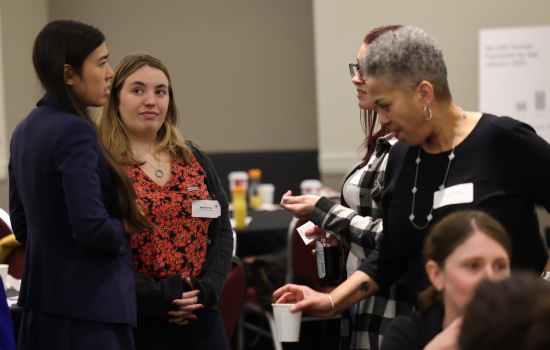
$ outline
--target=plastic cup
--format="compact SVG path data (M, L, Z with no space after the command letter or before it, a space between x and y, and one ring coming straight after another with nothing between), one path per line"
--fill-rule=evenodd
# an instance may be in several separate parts
M7 290L8 286L8 271L9 265L7 264L0 264L0 276L2 280L4 287L5 290Z
M275 187L273 184L269 184L267 183L265 184L260 184L258 187L258 193L262 200L262 204L271 205L273 204Z
M275 325L277 332L277 339L281 342L298 342L299 340L301 321L302 312L301 311L294 313L291 312L290 309L294 304L272 304L275 323Z
M319 195L321 194L321 190L323 186L321 182L321 181L314 179L306 179L308 180L303 180L300 185L301 193L303 195Z

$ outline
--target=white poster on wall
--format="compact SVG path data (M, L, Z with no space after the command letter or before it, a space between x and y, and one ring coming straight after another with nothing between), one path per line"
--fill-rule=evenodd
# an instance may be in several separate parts
M550 142L550 111L548 98L550 94L550 26L540 26L536 27L519 27L484 29L480 30L479 43L479 110L501 116L509 116L523 121L531 125L538 134Z

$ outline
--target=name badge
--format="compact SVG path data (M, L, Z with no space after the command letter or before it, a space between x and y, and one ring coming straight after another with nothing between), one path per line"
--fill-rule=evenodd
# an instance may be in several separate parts
M195 200L192 204L192 217L213 218L218 218L221 214L221 208L219 202L216 200Z
M456 204L467 203L473 203L473 183L466 183L452 186L439 191L434 192L434 201L433 208L437 209L444 206Z

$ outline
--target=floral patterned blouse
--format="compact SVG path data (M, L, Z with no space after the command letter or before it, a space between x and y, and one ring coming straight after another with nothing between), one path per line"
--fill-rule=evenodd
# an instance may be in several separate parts
M124 167L129 176L133 179L136 192L146 214L147 219L156 226L154 232L136 232L131 235L131 246L133 255L135 271L143 278L151 277L160 278L171 276L180 273L184 276L196 276L200 274L206 255L208 240L208 227L212 219L206 218L192 217L192 203L196 200L210 200L205 181L205 173L193 155L190 166L172 162L170 178L166 185L160 186L149 177L145 172L135 165L128 165Z

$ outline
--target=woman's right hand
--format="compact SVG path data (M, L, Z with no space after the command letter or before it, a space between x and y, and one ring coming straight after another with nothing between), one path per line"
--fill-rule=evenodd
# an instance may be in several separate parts
M197 296L200 292L200 290L191 290L191 291L182 293L182 299L177 299L172 302L174 305L178 305L178 311L171 311L167 314L170 318L168 322L177 324L179 326L185 325L189 323L189 320L196 320L197 316L192 312L205 307L201 304L197 304L198 300ZM184 281L192 288L194 288L191 281L188 277L184 277Z
M327 294L318 292L306 286L292 284L288 284L274 291L273 296L278 297L277 303L296 303L290 310L293 312L301 311L312 316L320 318L329 318L333 316L333 312L331 304Z
M281 207L293 213L296 218L309 218L314 206L321 197L316 195L310 195L292 196L292 191L287 191L283 196L280 203Z

